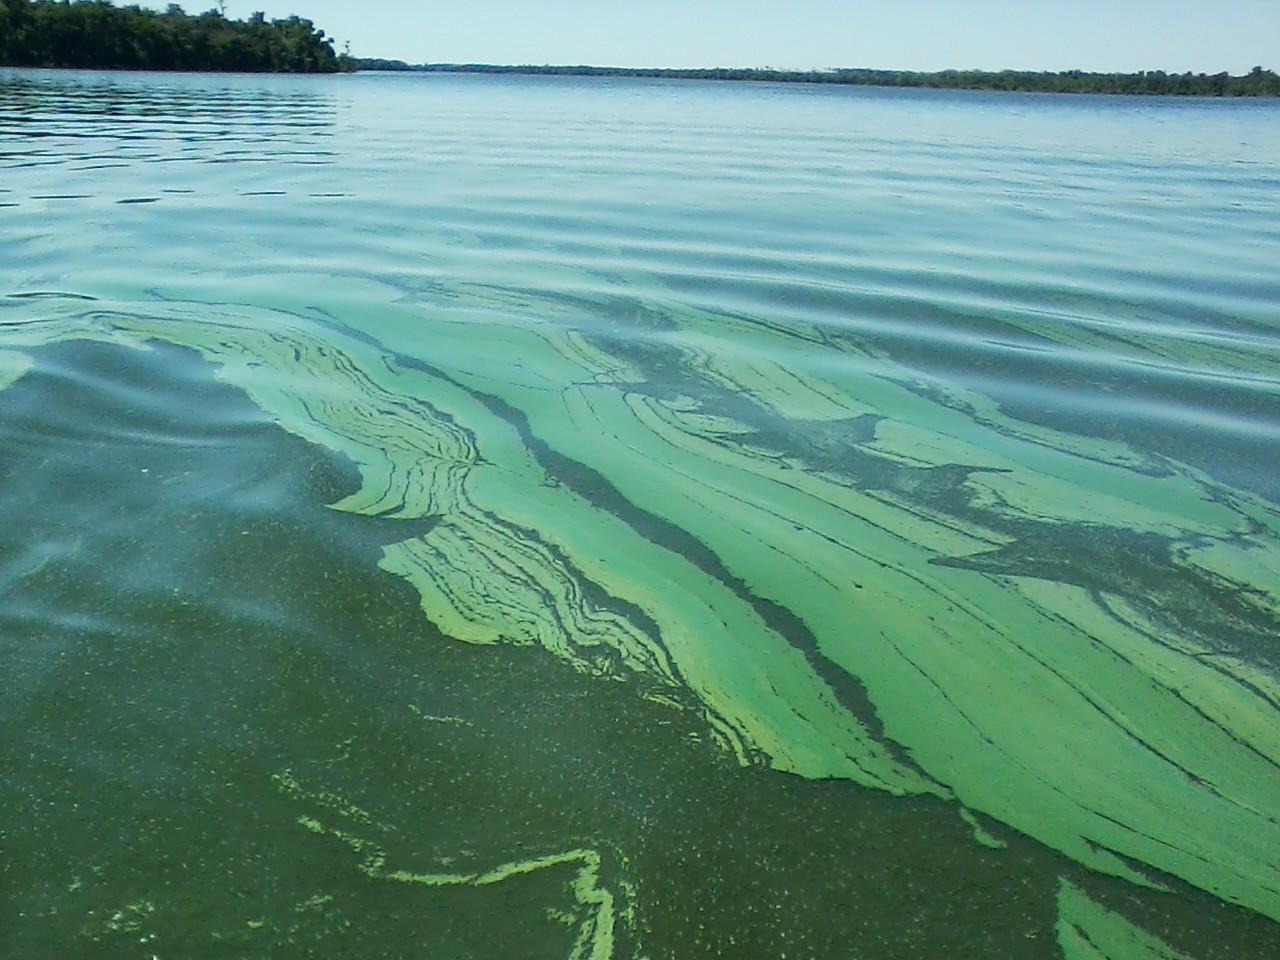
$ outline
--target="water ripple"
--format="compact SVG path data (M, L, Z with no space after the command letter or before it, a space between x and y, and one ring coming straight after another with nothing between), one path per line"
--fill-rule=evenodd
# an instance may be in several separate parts
M232 756L233 814L205 818L253 837L252 854L293 847L260 823L283 823L356 863L357 880L416 896L576 866L568 911L539 909L578 930L637 932L670 888L681 917L698 897L728 903L727 926L749 923L737 898L757 883L783 928L794 911L773 879L784 866L837 889L805 932L835 931L864 898L857 878L899 862L917 837L933 876L953 857L960 892L935 890L946 913L911 950L895 927L865 954L1043 956L1046 941L1139 944L1154 957L1204 942L1250 958L1271 956L1280 897L1276 866L1276 626L1280 611L1280 282L1276 278L1280 128L1276 104L1035 97L760 85L462 77L218 77L0 71L3 182L0 501L15 531L0 557L1 623L19 672L0 702L45 740L5 756L33 780L102 765L143 797ZM545 749L519 730L489 732L429 770L419 762L473 727L450 711L410 702L435 739L408 739L389 718L409 711L395 684L430 674L456 651L446 638L469 642L462 699L488 722L537 714L475 693L562 668L600 713L560 731L577 745L600 738L610 759L549 779L559 795L536 814L508 772ZM707 839L737 849L739 825L636 844L639 786L656 780L664 797L690 777L661 765L676 738L698 746L696 810L774 816L769 845L744 850L752 871L690 882L675 858ZM453 824L431 810L396 830L325 785L357 753L386 777L370 801L395 814L496 770L493 789ZM482 811L512 802L535 854L490 850L476 871L383 862L434 824L422 858L500 834ZM65 698L62 657L73 657L111 722L106 742L81 751L75 725L40 723ZM849 810L870 795L887 804L865 830L821 835L820 797ZM265 921L243 913L241 884L227 884L237 938L313 910L311 886ZM600 836L577 827L583 793L599 780L613 792L595 808L636 821ZM79 888L61 874L20 894L42 923ZM322 743L304 733L315 790L291 773L288 724L327 725ZM1028 881L1019 914L968 879L985 869ZM151 922L134 889L126 900L96 904L93 925ZM343 460L348 482L312 488L308 453ZM851 852L817 878L797 843ZM672 713L613 743L642 702ZM1138 915L1180 935L1175 949L1128 925ZM138 679L109 673L143 651L159 657ZM382 607L385 591L418 618L408 630ZM189 902L222 896L217 877L199 876ZM952 916L974 900L984 920L959 930ZM174 594L171 557L183 557L186 595ZM943 816L962 843L938 844ZM882 831L892 851L864 854ZM967 949L990 930L999 947Z

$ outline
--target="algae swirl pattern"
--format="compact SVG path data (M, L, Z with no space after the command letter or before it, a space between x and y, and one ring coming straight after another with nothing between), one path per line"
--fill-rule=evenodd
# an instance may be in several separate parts
M410 303L385 290L338 289L305 277L306 303L210 304L198 289L91 302L71 298L9 299L0 313L0 387L22 375L24 348L84 337L142 348L156 340L196 349L286 430L351 458L363 485L334 509L431 524L385 550L381 566L414 585L426 616L445 634L469 644L540 644L574 669L608 680L639 679L652 696L694 704L738 761L812 779L835 778L899 795L936 794L1028 835L1090 868L1158 888L1168 876L1280 921L1280 728L1272 641L1280 627L1280 509L1171 459L1009 418L987 398L919 377L848 335L628 298L541 301L533 294L462 285ZM1069 958L1111 954L1085 941L1127 936L1064 885L1059 936ZM590 851L575 851L583 901L598 917L583 927L582 956L608 956L600 938L606 912ZM1251 376L1272 394L1280 372L1223 346L1221 367L1203 376ZM407 883L491 882L385 872L378 878ZM1132 342L1133 363L1160 363L1154 349Z

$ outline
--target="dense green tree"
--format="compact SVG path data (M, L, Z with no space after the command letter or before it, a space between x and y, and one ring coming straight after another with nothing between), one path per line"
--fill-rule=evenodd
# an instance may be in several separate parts
M225 18L221 5L196 16L187 15L179 4L170 4L163 13L132 6L118 7L106 0L61 0L0 0L0 64L18 66L175 70L227 70L261 72L335 72L342 66L325 34L310 21L296 16L270 21L259 12L245 22Z

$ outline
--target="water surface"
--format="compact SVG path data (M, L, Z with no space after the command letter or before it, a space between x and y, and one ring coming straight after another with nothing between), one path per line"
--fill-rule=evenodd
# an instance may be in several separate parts
M1271 264L1280 240L1280 128L1276 104L493 76L216 77L5 71L0 73L0 630L3 645L0 953L26 957L841 957L1267 958L1280 951L1280 283Z

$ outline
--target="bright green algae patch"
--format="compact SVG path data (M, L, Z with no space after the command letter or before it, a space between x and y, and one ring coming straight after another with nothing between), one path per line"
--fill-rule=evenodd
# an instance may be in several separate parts
M1119 915L1099 905L1068 881L1062 881L1058 898L1059 916L1056 932L1063 960L1192 960L1133 925Z
M602 682L534 646L454 644L431 628L410 585L375 568L382 546L427 526L324 509L358 481L345 459L285 434L189 351L157 344L147 351L71 341L31 351L36 367L0 404L8 480L0 491L10 521L0 532L0 572L23 576L0 633L13 668L4 719L25 735L0 744L0 799L10 822L0 894L15 921L0 928L0 955L19 956L163 955L381 958L423 948L439 956L566 959L597 910L582 903L581 858L482 885L400 883L359 869L376 847L388 872L467 878L584 849L600 854L599 886L613 897L615 957L849 957L922 960L963 954L1039 960L1053 930L1057 875L1083 873L1045 848L986 823L1009 842L1000 854L975 846L954 805L932 797L900 798L845 782L784 777L757 763L742 767L712 741L690 695L627 671L628 682ZM1234 957L1270 960L1259 920L1186 891L1176 901L1140 892L1162 930L1171 910L1194 907L1191 947L1203 914L1232 920ZM38 571L22 575L36 544L56 555ZM1122 882L1099 877L1089 888L1125 895ZM324 830L337 829L366 844L363 855Z
M897 794L937 794L1018 829L1093 868L1149 884L1143 865L1280 920L1280 879L1267 851L1280 847L1275 688L1262 668L1222 639L1274 632L1275 586L1231 577L1233 552L1246 551L1274 567L1280 521L1272 506L1168 462L1156 464L1108 445L1091 457L1088 442L1026 427L1003 431L993 412L934 392L832 345L825 369L777 362L803 335L727 318L669 312L644 351L618 346L571 311L535 323L498 297L484 310L384 310L372 317L329 297L344 326L294 313L171 303L55 307L47 301L1 334L7 347L86 337L140 345L153 338L195 348L288 430L352 458L364 482L338 509L390 518L433 520L430 530L387 547L382 565L415 585L428 618L446 634L473 643L541 644L583 672L609 677L637 673L697 697L727 750L809 778L840 778ZM1197 610L1145 587L1144 550L1176 555ZM1076 562L1055 553L1073 530L1085 541ZM1091 559L1133 577L1103 584ZM1257 599L1233 606L1226 598L1248 584ZM663 390L650 385L647 369L661 362ZM844 431L832 441L816 424ZM735 350L711 349L731 336Z

